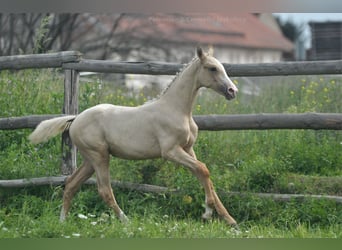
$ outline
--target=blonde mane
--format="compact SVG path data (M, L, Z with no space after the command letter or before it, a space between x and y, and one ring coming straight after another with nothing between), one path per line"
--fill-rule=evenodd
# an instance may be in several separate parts
M172 85L186 69L196 61L199 58L195 56L196 57L194 57L190 60L191 61L187 63L182 65L184 66L177 72L175 76L169 84L165 87L157 98L158 99L165 94Z

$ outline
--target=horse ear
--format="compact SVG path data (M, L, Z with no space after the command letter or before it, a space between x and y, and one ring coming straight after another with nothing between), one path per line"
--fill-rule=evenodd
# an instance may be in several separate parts
M202 48L201 47L197 47L197 55L198 57L201 61L204 60L205 56Z
M209 45L208 51L208 55L211 56L213 56L214 53L214 49L212 45Z

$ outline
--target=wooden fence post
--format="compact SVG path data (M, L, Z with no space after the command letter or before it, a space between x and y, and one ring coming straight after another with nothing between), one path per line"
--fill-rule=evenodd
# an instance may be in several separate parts
M78 103L79 81L79 71L66 69L65 71L64 90L64 99L63 114L73 115L74 114L78 114ZM62 133L62 158L61 173L64 175L70 175L76 170L77 166L77 160L76 162L77 154L76 147L73 145L69 136L69 131Z

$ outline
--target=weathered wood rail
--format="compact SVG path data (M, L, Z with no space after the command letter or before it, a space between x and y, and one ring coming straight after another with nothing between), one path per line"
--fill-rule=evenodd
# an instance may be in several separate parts
M82 53L75 51L67 51L55 53L30 55L8 56L0 57L0 70L16 70L32 68L60 68L81 71L88 71L102 73L144 74L155 75L174 75L185 65L176 63L154 62L120 62L97 60L82 59ZM342 74L342 60L327 60L325 61L282 62L270 63L236 64L222 63L230 76L264 76L301 75Z
M12 117L0 118L0 130L5 130L33 128L42 121L58 116L78 113L78 97L79 71L86 71L104 73L140 74L159 75L174 75L185 65L175 63L155 62L119 62L82 59L82 53L75 51L66 51L55 53L31 55L8 56L0 57L0 70L17 70L33 68L61 68L65 71L64 90L64 105L62 109L62 114L36 115L20 117ZM342 130L342 114L334 114L306 113L304 114L256 114L234 115L217 115L193 116L196 122L201 130L230 130L253 129L261 130L266 129L319 129ZM223 64L229 76L274 76L303 75L342 74L342 59L330 61L295 62L264 63L260 64ZM65 176L73 172L76 167L76 151L67 135L62 135L63 160L61 171L64 176L35 178L15 180L0 180L0 188L7 188L46 185L63 185L65 181ZM112 186L131 189L147 192L179 192L164 187L142 184L135 184L112 181ZM284 201L294 198L322 198L334 200L341 203L342 197L313 195L264 194L255 194L261 197L268 197ZM94 184L95 180L91 179L86 183ZM240 195L244 193L234 193Z
M82 53L75 51L66 51L62 52L43 54L21 55L11 56L0 56L0 70L16 70L34 68L61 68L64 63L71 62L77 62L81 59Z
M230 76L268 76L291 75L310 75L333 74L342 74L342 60L331 60L329 61L317 61L295 62L260 63L248 64L234 64L222 63ZM104 73L121 73L159 75L174 75L184 66L183 64L159 62L120 62L82 59L75 63L67 63L63 64L63 69L71 69L81 71L90 71Z
M48 185L53 186L60 186L65 184L66 176L52 176L50 177L41 177L28 179L6 180L0 180L0 188L19 188L44 186ZM146 184L140 184L128 182L124 182L112 180L110 185L114 188L118 188L136 191L146 193L169 194L178 194L182 195L187 194L180 189L171 189L166 187L154 185ZM336 202L337 203L342 203L342 197L333 195L322 195L300 194L288 194L266 193L253 193L253 195L262 198L266 198L286 202L290 201L294 199L300 200L309 199L316 199L320 200L324 199ZM229 192L218 190L221 196L232 196L230 195L246 196L251 195L250 193L238 192ZM96 178L90 178L83 184L90 185L96 185Z
M313 113L291 114L265 114L261 113L259 114L224 115L195 115L194 119L200 130L214 131L227 130L254 130L277 129L301 129L324 130L342 130L342 114L336 113ZM18 117L0 118L0 129L7 130L34 128L42 121L64 115L60 114L54 115L37 115Z

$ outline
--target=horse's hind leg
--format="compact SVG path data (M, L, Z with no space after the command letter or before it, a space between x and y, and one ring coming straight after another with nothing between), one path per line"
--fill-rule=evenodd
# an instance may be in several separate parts
M128 220L126 216L117 203L117 202L113 193L113 192L110 181L109 162L109 155L107 151L99 152L93 152L91 155L92 161L96 174L98 190L99 194L109 207L113 209L117 217L123 222L127 222Z
M67 215L71 205L71 201L74 196L76 192L84 181L91 177L94 172L94 170L89 162L85 160L81 166L69 177L67 178L63 197L63 204L60 216L60 221L64 221Z

